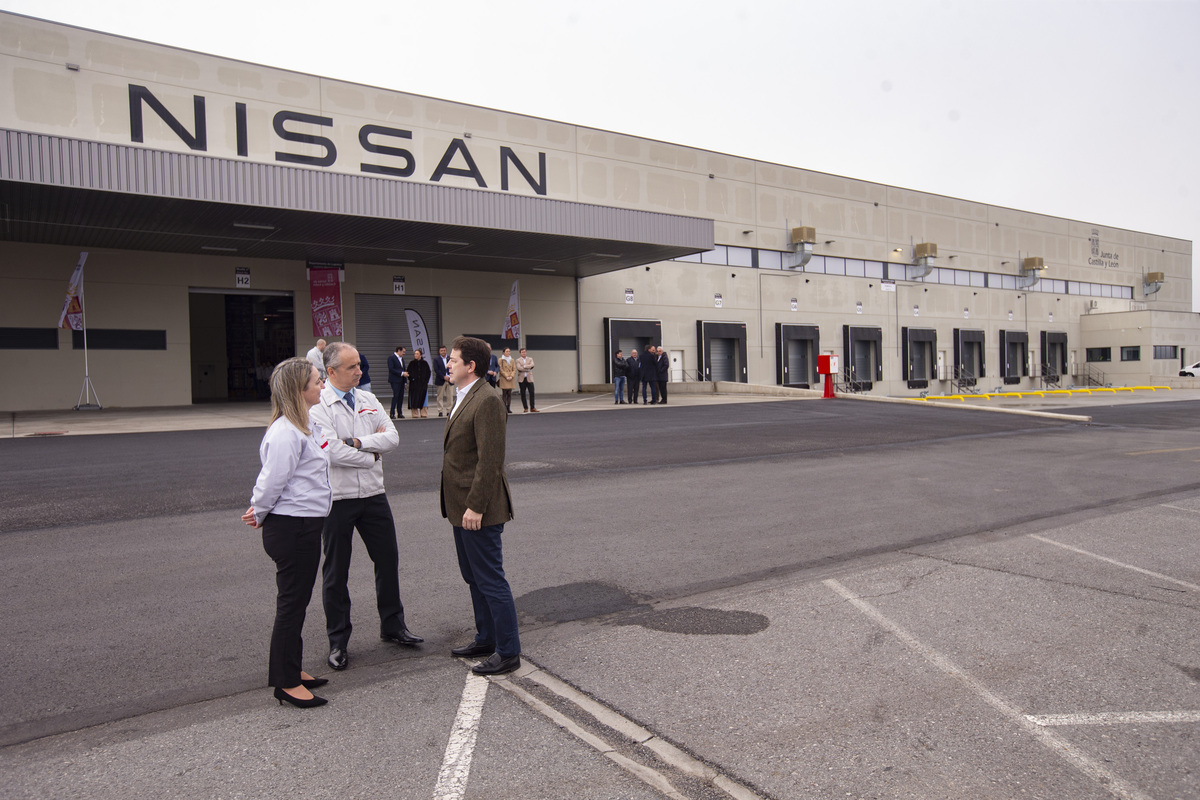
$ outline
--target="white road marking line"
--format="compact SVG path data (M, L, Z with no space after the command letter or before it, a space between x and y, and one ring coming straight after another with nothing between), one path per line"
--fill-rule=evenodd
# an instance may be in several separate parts
M669 742L584 694L525 658L528 671L524 668L510 677L530 680L549 690L591 716L598 722L629 740L654 752L659 759L682 772L718 788L736 800L764 800L761 796L742 784L720 773L714 768L697 760ZM608 742L580 727L571 720L505 678L494 678L496 683L515 694L535 709L646 782L665 792L664 786L675 792L666 777L653 769L618 754Z
M1181 448L1174 448L1145 451L1129 452L1125 454L1131 456L1136 456L1152 454L1162 454L1178 452L1185 452L1197 450L1200 450L1200 447L1185 447Z
M1085 714L1025 715L1027 719L1040 726L1110 725L1133 724L1191 723L1200 722L1200 711L1167 711L1165 712L1104 712Z
M489 682L486 678L468 672L460 704L453 726L433 796L434 800L460 800L464 795L480 719Z
M599 396L589 396L573 400L565 400L550 406L543 406L546 410L558 408L580 403L595 401L602 399L606 399L608 395L601 395Z
M507 680L497 679L497 683L555 724L562 728L618 765L672 800L688 800L662 774L619 753L605 741L585 730L569 718L526 691Z
M1042 744L1063 758L1085 775L1097 782L1115 796L1127 800L1153 800L1148 795L1093 759L1080 749L1030 720L1018 709L985 687L982 683L937 651L923 643L897 624L891 621L871 605L854 594L837 580L827 579L823 583L857 608L878 625L891 633L937 668L965 686L992 707Z
M1200 591L1200 586L1165 575L1112 559L1032 533L1030 538L1117 566L1182 586L1193 591Z

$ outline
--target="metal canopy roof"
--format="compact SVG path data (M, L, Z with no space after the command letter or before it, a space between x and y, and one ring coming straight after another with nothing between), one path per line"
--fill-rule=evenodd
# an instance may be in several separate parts
M306 261L313 260L444 269L584 277L713 249L713 221L502 193L151 150L0 129L0 239L45 244Z

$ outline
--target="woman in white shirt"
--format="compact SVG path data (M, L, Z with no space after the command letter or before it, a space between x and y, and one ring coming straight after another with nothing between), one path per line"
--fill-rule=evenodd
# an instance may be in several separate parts
M302 629L321 557L321 531L332 502L327 440L309 421L309 408L317 403L324 383L317 369L305 358L296 357L279 363L271 375L272 418L259 449L262 467L253 490L250 507L241 519L249 526L262 529L264 551L276 562L277 604L269 658L269 681L281 706L284 701L303 709L326 704L326 700L309 691L328 682L325 678L315 678L302 670Z

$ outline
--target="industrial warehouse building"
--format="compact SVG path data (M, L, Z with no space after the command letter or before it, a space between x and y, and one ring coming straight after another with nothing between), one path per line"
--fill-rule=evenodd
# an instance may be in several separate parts
M28 379L0 385L0 410L70 407L78 403L84 374L84 331L57 327L70 277L83 260L87 371L105 406L174 405L265 396L265 372L281 358L307 352L320 332L355 343L371 362L376 390L385 387L386 357L398 344L436 347L465 332L499 344L514 281L519 287L520 342L535 358L540 392L572 391L607 383L612 353L654 343L670 352L673 382L727 381L804 387L817 384L817 356L838 354L843 389L904 397L955 390L1164 382L1200 356L1200 327L1192 311L1191 242L930 194L557 122L235 61L0 12L0 296L4 297L0 341ZM318 293L316 276L333 276Z

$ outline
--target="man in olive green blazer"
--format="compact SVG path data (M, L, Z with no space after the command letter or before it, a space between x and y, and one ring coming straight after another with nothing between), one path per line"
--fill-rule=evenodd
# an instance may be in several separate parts
M489 656L471 669L480 675L501 674L520 668L520 648L515 603L504 572L501 539L505 523L513 517L511 495L504 470L507 414L499 392L482 379L490 361L490 346L478 338L460 337L453 342L446 375L456 389L456 399L444 432L444 454L441 478L441 511L452 524L460 571L470 590L477 632L473 643L452 650L453 655L465 657Z

